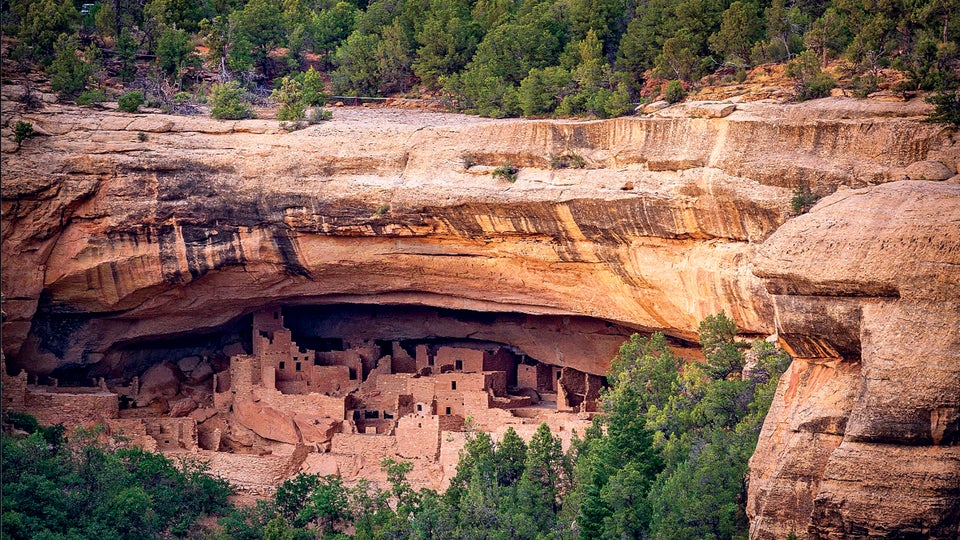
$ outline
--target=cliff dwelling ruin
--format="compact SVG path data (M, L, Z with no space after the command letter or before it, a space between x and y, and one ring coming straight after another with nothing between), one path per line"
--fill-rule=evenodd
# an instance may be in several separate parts
M574 432L583 433L597 409L607 365L631 330L610 323L586 318L477 313L418 306L340 305L271 307L246 315L219 334L133 344L104 355L101 363L88 370L64 369L47 376L3 374L5 406L35 415L43 424L106 424L107 435L160 452L201 454L214 471L249 493L266 494L280 481L302 471L378 480L382 458L399 458L414 461L413 483L442 490L455 472L459 452L470 430L483 430L499 438L509 426L527 438L545 421L567 446Z

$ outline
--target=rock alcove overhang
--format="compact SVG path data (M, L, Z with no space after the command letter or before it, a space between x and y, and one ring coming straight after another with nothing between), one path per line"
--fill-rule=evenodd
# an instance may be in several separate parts
M605 375L620 346L635 332L650 332L601 319L569 314L532 314L513 311L485 311L400 303L364 303L354 302L298 303L294 302L259 304L213 326L204 323L204 317L197 316L192 330L123 338L123 332L138 322L88 314L39 312L31 333L31 344L39 354L63 357L78 349L83 336L113 333L115 338L106 348L81 352L82 361L63 361L47 372L16 361L8 362L10 371L15 372L24 367L34 374L56 378L61 385L88 385L93 378L104 377L110 380L128 380L157 363L194 356L207 357L216 368L225 369L230 356L251 351L251 312L281 306L285 324L299 345L317 350L339 349L345 343L371 341L385 344L396 342L412 351L416 344L463 344L474 347L504 347L529 361L574 368L583 372ZM695 344L671 336L670 342L681 351L693 348ZM152 322L159 328L165 324L161 317Z

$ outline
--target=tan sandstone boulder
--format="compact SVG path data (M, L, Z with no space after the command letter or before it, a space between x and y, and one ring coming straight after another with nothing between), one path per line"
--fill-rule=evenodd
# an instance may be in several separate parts
M252 401L245 401L234 404L234 419L243 426L251 430L258 435L266 439L292 444L296 444L300 442L297 430L292 419L275 408Z
M180 373L174 365L164 362L150 367L140 378L140 389L137 399L138 405L144 406L160 398L171 398L175 396L179 393L180 385Z

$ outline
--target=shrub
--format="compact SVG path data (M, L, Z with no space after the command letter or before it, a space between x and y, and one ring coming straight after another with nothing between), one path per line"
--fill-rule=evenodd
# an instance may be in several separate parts
M306 115L305 112L305 108L302 102L296 101L292 103L281 105L277 114L277 119L283 122L287 121L298 122L304 120Z
M828 96L831 89L837 86L837 81L831 76L821 70L819 59L813 51L807 50L786 65L785 74L795 80L796 100L802 101L824 97Z
M519 106L524 116L534 116L548 114L554 111L560 102L556 97L564 94L564 88L571 84L571 75L561 67L548 67L543 69L532 68L527 76L522 80L517 95Z
M585 168L586 163L583 157L576 153L556 155L551 153L549 159L549 168L552 169L573 168L580 169Z
M679 80L672 80L666 84L663 90L664 99L671 104L681 101L685 96L685 92L681 83Z
M578 169L583 169L586 165L585 159L580 155L576 153L572 153L569 157L570 167Z
M862 76L856 74L852 79L851 84L854 95L859 98L865 98L870 94L878 90L878 76L868 73Z
M141 91L133 91L123 94L118 100L118 107L123 111L131 113L138 112L140 106L145 102L143 94Z
M516 182L519 170L520 169L511 163L507 162L494 170L491 174L495 177L501 177L511 183Z
M282 122L292 121L293 122L301 122L305 117L305 105L302 99L302 84L295 79L290 77L283 77L278 88L271 93L270 99L280 105L276 118Z
M11 411L6 411L4 422L11 424L15 428L24 431L29 434L34 433L41 429L39 422L32 416L21 412ZM29 125L28 123L18 122L18 125L22 123Z
M234 120L239 119L252 118L254 115L244 97L244 91L236 81L231 81L221 84L215 84L211 89L211 102L213 105L211 112L211 116L218 119L229 119Z
M100 89L89 89L91 90L86 90L79 95L75 101L76 104L82 106L88 106L96 103L100 103L108 100L108 96Z
M837 86L837 81L827 73L821 72L810 78L803 80L797 87L797 100L802 101L821 98L829 96L831 90Z
M461 158L464 169L469 169L474 166L478 164L478 160L474 154L469 152L461 153Z
M15 123L14 130L14 140L17 144L19 148L22 142L35 136L32 123L20 120Z
M307 120L309 124L314 124L332 119L333 115L332 111L318 107L309 110L307 116Z
M793 197L791 200L791 208L795 214L799 214L807 212L819 198L819 197L814 194L809 187L805 186L797 187L793 192Z
M84 89L91 72L90 64L82 60L77 54L78 44L76 40L65 35L61 35L56 44L56 55L47 72L50 77L52 89L62 97L68 97L75 96Z
M602 105L603 114L599 115L602 117L611 118L622 116L633 111L634 107L630 100L630 95L625 83L620 83L615 90L609 93L605 101Z
M929 96L924 100L935 106L934 111L930 113L927 119L928 122L951 124L955 126L960 126L960 92L954 91L952 92L942 92Z
M323 81L319 73L311 66L307 71L298 76L299 81L302 85L302 101L309 106L320 106L326 103L327 97L324 91Z
M549 156L549 169L558 169L565 168L565 164L562 156L551 153Z

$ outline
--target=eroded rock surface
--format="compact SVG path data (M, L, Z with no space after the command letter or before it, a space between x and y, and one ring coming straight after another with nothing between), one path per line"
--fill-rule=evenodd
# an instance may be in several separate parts
M105 376L121 362L117 349L141 341L208 331L266 304L357 302L411 304L489 311L588 316L691 339L702 317L725 309L749 333L772 331L770 298L751 271L754 248L788 218L791 188L804 183L826 194L841 184L854 186L902 178L904 167L957 153L945 131L884 111L838 113L829 101L821 106L792 109L759 103L743 104L727 118L622 119L596 122L486 121L462 116L388 111L338 111L335 120L287 135L267 121L225 122L193 117L124 114L55 107L21 116L48 134L3 155L4 347L10 366L44 374L65 366L99 366ZM489 176L490 169L509 161L522 168L516 184ZM584 169L549 169L551 154L582 157ZM580 369L601 374L607 366L585 357L565 360Z
M751 538L784 538L792 532L803 538L957 538L960 533L960 185L932 182L904 181L863 189L841 191L821 201L811 212L784 225L760 249L756 274L766 278L776 311L778 333L797 358L782 380L751 463L749 514L753 520Z
M755 538L848 538L892 536L954 538L958 535L958 412L960 408L957 183L902 180L955 178L960 146L956 133L918 121L925 105L831 99L793 106L741 102L726 116L681 107L657 117L590 122L487 120L450 115L342 109L332 121L287 135L267 121L222 122L201 118L122 114L56 106L22 115L4 101L2 211L3 348L13 372L119 374L136 346L158 340L188 340L268 305L394 304L526 315L578 316L692 340L699 320L723 309L749 334L777 333L798 358L784 377L752 463L749 509ZM249 407L230 430L204 403L173 402L169 405L204 427L194 435L205 449L252 445L258 430L280 440L309 440L353 451L376 442L303 417L279 427L266 404ZM377 476L379 469L361 456L333 460L278 458L253 475L258 490L295 468ZM522 336L533 327L520 322L510 330L528 346L571 345L559 364L599 375L609 362L555 325L550 338ZM798 185L831 195L807 215L791 220L790 197ZM193 351L181 367L183 389L211 376L211 364ZM41 135L17 149L9 141L12 121L29 120ZM216 343L221 358L244 352L241 340L228 335ZM515 184L489 175L507 161L521 168ZM213 451L222 468L248 468L246 459ZM440 448L441 462L455 463L453 446ZM552 169L551 163L580 163L585 167Z

